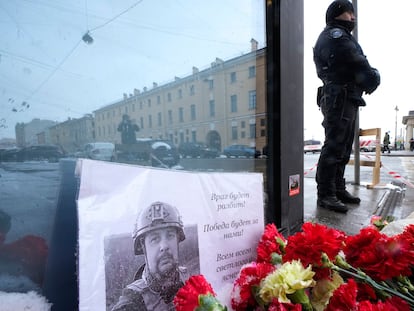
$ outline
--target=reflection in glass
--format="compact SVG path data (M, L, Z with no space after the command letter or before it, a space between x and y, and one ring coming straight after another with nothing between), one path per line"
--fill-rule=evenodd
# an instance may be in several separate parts
M0 213L0 246L13 250L13 243L22 243L32 236L38 242L30 244L28 254L39 257L39 265L9 269L6 262L0 258L0 276L7 270L17 283L23 273L31 283L17 284L21 291L41 289L47 248L50 243L57 199L61 180L61 162L84 158L192 170L264 171L265 160L258 158L266 144L265 100L265 49L264 2L251 0L207 1L174 0L156 1L120 1L104 0L72 1L59 0L55 1L6 1L0 5L0 148L1 200ZM224 155L224 149L230 146L240 146L249 152ZM0 281L0 291L5 289L5 283ZM121 125L123 120L128 121L128 125Z

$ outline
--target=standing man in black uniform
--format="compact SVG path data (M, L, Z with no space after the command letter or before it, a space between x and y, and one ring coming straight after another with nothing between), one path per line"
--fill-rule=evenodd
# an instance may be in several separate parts
M358 108L366 105L362 97L363 93L370 94L375 91L380 83L380 77L378 71L370 66L360 46L351 33L355 25L354 6L347 0L335 0L328 8L326 14L326 26L319 36L314 49L314 59L318 76L323 81L323 86L318 88L318 104L324 118L322 124L325 130L325 139L319 159L316 176L318 196L317 206L344 213L349 210L344 203L351 203L358 204L361 200L347 191L345 185L344 173L351 154L355 128L355 121Z

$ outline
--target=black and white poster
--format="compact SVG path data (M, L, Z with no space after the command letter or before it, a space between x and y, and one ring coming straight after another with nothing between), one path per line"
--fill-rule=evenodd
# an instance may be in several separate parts
M128 304L148 302L166 304L170 303L178 287L191 275L203 274L213 287L219 297L228 297L233 282L242 265L255 260L257 243L264 229L263 175L258 173L194 172L160 169L99 161L78 160L77 171L80 177L80 186L78 198L79 238L79 310L120 310ZM135 295L151 287L151 293L159 291L163 297Z

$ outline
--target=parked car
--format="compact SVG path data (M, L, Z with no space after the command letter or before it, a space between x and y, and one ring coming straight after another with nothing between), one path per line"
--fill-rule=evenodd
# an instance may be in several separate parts
M151 152L151 163L153 167L172 167L178 164L180 158L178 150L173 143L167 140L150 140Z
M322 146L321 142L317 140L306 140L304 143L304 154L308 153L309 152L313 153L320 152L321 152Z
M214 158L218 156L218 151L217 149L208 147L205 143L199 142L184 142L179 145L178 150L181 156L184 157L188 157L195 158L199 157L204 158Z
M228 157L239 157L258 158L261 154L261 152L255 148L245 145L234 144L236 145L231 145L224 148L223 150L223 154Z
M19 161L19 153L21 149L19 148L9 148L7 149L2 149L0 152L0 162L14 162Z
M58 146L54 145L34 145L32 146L25 147L20 150L21 159L22 161L39 160L47 160L51 162L57 162L61 158L65 156L65 154L62 149Z
M359 145L360 143L360 151L363 152L375 152L376 150L376 142L373 140L360 140Z
M94 143L89 143L85 144L83 148L75 154L76 157L94 159L92 160L113 161L115 160L115 146L113 143L107 142L92 142Z

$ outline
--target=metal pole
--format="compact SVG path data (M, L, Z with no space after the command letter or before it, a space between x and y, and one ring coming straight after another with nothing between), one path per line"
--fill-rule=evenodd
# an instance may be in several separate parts
M359 144L360 146L359 137L359 109L358 109L356 114L355 123L354 145L354 183L357 185L361 184L360 183L360 149ZM357 0L352 0L352 1L354 8L354 13L357 18L358 18L358 9ZM353 35L358 42L358 23L357 23L353 31Z
M397 105L395 108L396 113L395 120L395 130L394 145L394 150L397 150L397 114L399 110Z

